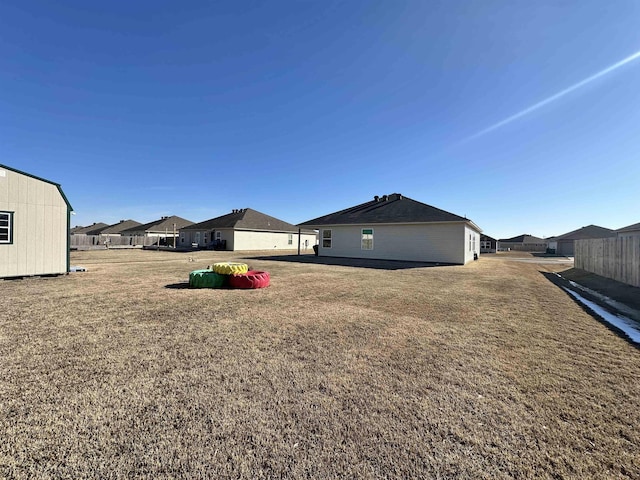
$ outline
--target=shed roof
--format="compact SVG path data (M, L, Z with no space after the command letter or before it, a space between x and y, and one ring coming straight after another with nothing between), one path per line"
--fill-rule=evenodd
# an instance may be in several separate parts
M404 196L398 192L390 195L376 196L373 200L336 212L304 222L298 225L313 227L327 225L345 225L384 224L425 223L448 222L466 222L481 232L480 228L467 218L448 212Z
M230 213L182 228L181 230L206 230L223 229L246 230L253 230L296 233L298 232L298 227L284 221L249 208L235 209ZM303 233L316 233L310 230L303 230Z

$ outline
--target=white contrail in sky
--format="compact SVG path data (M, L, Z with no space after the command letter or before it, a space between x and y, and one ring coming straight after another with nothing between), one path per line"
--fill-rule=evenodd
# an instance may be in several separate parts
M640 51L635 53L612 65L581 81L521 111L470 136L460 143L464 143L477 138L497 129L522 117L560 98L582 87L587 84L640 57Z

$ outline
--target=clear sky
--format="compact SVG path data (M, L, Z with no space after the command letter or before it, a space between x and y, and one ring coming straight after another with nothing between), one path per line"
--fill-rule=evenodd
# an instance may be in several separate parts
M548 237L593 224L615 229L640 221L640 55L640 1L630 0L385 1L148 1L112 2L3 0L0 4L0 162L61 184L76 212L72 226L132 218L144 223L173 214L198 222L247 206L294 224L395 192L471 219L488 234L500 239L525 233Z

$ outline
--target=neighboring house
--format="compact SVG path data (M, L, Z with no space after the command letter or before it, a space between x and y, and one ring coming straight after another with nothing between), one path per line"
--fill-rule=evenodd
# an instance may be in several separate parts
M129 229L142 225L141 223L130 219L128 220L121 220L117 223L109 226L100 231L100 235L111 237L117 237L122 236L122 232Z
M333 213L302 223L298 226L320 229L319 256L398 260L455 264L466 264L479 254L481 229L470 220L406 197L398 193L389 195L377 196L371 201Z
M534 252L545 252L548 244L547 240L527 234L523 234L518 236L506 239L498 239L498 246L500 251L512 250Z
M300 231L300 244L301 250L311 249L317 242L317 234L312 230L301 230L297 227L286 222L249 208L235 209L230 213L195 224L180 229L179 246L185 247L212 248L232 251L249 250L298 249L298 236Z
M97 223L94 222L92 225L84 227L76 227L70 230L70 234L75 235L99 235L101 231L108 227L109 225L105 223L101 222Z
M153 241L159 245L165 245L174 246L179 230L194 223L178 216L163 216L158 220L150 222L146 224L140 225L121 231L121 235L130 236L140 236L153 239Z
M496 253L498 249L498 241L495 239L484 234L482 234L480 238L480 253Z
M549 252L554 253L559 255L572 256L574 255L574 244L575 240L588 239L607 238L616 237L616 232L610 229L594 225L589 225L562 235L553 237L547 239Z
M39 275L63 274L69 272L69 237L71 206L59 184L0 164L0 278Z
M635 223L637 224L630 225L616 230L616 235L619 237L625 237L640 236L640 223Z

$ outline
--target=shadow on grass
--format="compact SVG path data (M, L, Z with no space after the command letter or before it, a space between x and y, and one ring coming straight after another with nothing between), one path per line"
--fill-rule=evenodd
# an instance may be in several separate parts
M182 283L178 283L165 285L165 288L170 289L189 289L191 288L188 282L180 282Z
M565 272L561 272L561 276L557 274L543 271L539 271L543 276L552 283L565 291L567 295L587 313L606 327L618 336L637 348L640 349L640 344L633 341L630 337L623 329L619 328L590 308L584 303L577 298L570 294L567 290L574 292L584 299L595 304L608 314L617 317L624 317L630 321L636 330L640 329L640 323L636 320L640 312L620 302L619 298L611 297L607 297L619 303L620 309L616 308L616 304L603 301L602 292L594 289L592 289L593 294L588 291L582 290L571 283L570 279L564 277Z
M265 256L245 257L246 260L261 260L285 262L322 265L330 265L387 270L398 270L442 266L450 266L453 264L441 263L419 262L407 261L385 260L366 259L333 257L323 257L312 255L275 255L273 256Z

